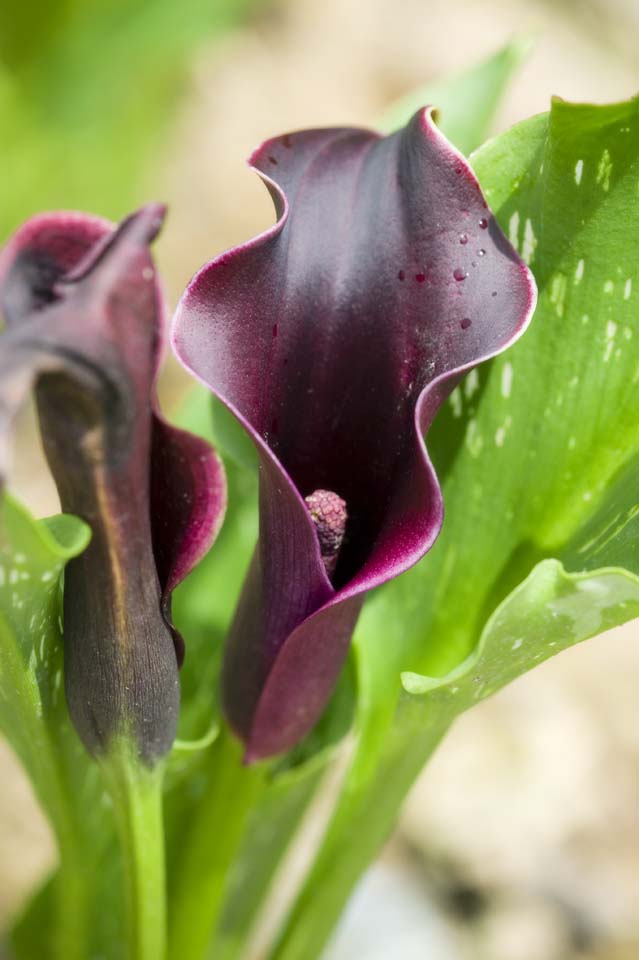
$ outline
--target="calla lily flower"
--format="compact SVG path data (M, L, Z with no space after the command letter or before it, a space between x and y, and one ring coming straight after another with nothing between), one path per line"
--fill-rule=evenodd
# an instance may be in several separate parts
M177 309L172 336L177 355L229 408L252 439L259 456L260 537L227 644L223 673L223 703L231 726L246 744L246 762L277 754L298 742L317 721L337 680L365 594L416 563L432 545L443 521L442 494L423 439L438 409L466 370L503 350L522 333L532 314L536 294L532 276L505 238L488 208L470 166L437 129L432 109L424 109L400 132L388 137L362 129L309 130L267 140L249 159L272 195L278 219L265 233L208 263L192 280Z
M108 222L82 214L58 213L34 217L19 229L0 254L0 305L7 325L0 338L0 483L6 474L7 440L12 418L30 389L34 387L45 452L65 510L87 521L93 534L87 550L66 567L64 594L64 640L65 686L71 717L86 747L95 755L108 750L115 736L132 739L141 758L150 765L168 751L174 738L179 704L178 664L182 643L171 621L170 593L210 546L221 521L225 503L225 482L221 466L213 450L203 441L169 425L158 412L155 383L162 346L165 310L149 246L161 227L165 209L151 204L115 228Z

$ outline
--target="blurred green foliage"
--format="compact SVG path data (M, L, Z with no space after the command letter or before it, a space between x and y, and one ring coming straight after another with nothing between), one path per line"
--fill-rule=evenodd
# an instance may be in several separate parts
M188 64L197 48L235 24L261 0L92 0L4 0L0 7L0 126L3 152L0 194L0 240L30 214L45 208L79 208L115 218L147 199L143 192L149 170L155 163L186 82Z

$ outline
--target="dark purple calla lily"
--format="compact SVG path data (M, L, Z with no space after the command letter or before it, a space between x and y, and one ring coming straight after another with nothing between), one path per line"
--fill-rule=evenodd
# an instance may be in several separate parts
M258 451L260 468L260 539L228 641L223 673L223 699L229 722L246 744L248 761L273 755L294 745L317 721L338 676L365 593L406 570L429 550L442 524L442 495L423 438L437 410L466 370L503 350L523 332L536 301L533 279L492 218L469 165L436 128L431 110L423 110L403 130L387 138L363 129L310 130L268 140L249 160L272 193L278 222L263 234L208 263L194 278L178 306L172 336L180 360L219 396L249 433Z
M0 304L7 326L0 338L0 441L5 452L11 420L27 392L34 387L46 455L58 488L63 510L81 516L93 530L88 550L68 564L65 574L64 617L65 689L72 719L86 747L95 754L107 749L115 736L131 737L144 761L152 763L169 749L175 734L179 701L178 665L182 641L171 623L170 593L210 546L220 525L225 503L225 477L214 451L201 440L169 425L157 411L155 385L163 338L165 307L148 247L162 225L164 208L151 204L116 227L84 214L58 213L33 217L14 235L0 255ZM0 483L7 465L0 459Z

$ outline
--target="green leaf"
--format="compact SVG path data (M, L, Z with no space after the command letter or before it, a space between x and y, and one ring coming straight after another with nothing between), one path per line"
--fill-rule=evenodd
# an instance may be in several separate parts
M87 527L74 517L63 516L47 521L36 521L13 499L4 494L0 504L0 726L37 785L41 800L45 802L48 786L46 769L41 769L44 758L40 753L51 749L44 745L46 718L55 711L56 704L63 695L61 684L60 605L59 600L60 578L66 562L85 548L90 535Z
M622 568L605 568L592 573L568 573L558 560L548 559L538 564L529 575L497 608L484 628L478 646L468 659L444 678L427 677L413 673L403 673L402 680L404 690L422 699L421 705L427 709L430 723L433 712L447 715L450 719L489 696L530 669L564 649L639 616L639 578Z
M366 606L356 636L360 683L358 747L343 792L321 849L274 955L280 960L316 956L351 888L389 831L403 795L456 713L555 650L637 615L635 574L639 571L639 549L637 545L639 430L636 414L639 385L639 101L601 107L554 102L550 115L531 119L487 144L471 159L490 203L506 232L533 269L539 288L539 305L530 330L513 349L470 374L437 419L427 443L443 484L447 520L434 550L409 573L382 589ZM400 672L412 690L431 690L423 697L401 695ZM524 634L521 618L527 605L535 632ZM451 694L451 670L460 682L458 694ZM418 679L414 674L447 677L445 681ZM555 605L556 629L548 627ZM446 710L432 707L447 698Z
M66 742L70 755L81 751L68 722L62 680L62 656L60 630L60 582L65 563L84 549L89 539L88 527L73 517L60 517L46 521L37 521L11 497L4 493L0 500L0 727L20 759L33 785L37 797L55 832L65 883L52 886L48 900L55 904L55 912L42 900L40 904L50 922L48 942L39 955L46 957L62 951L78 960L86 938L85 913L82 909L86 891L80 874L77 844L82 842L81 832L76 832L74 820L74 792L65 770L62 744Z
M405 125L413 114L423 105L432 104L438 108L438 123L445 134L463 154L468 154L479 146L487 136L502 97L513 74L527 54L531 45L529 39L519 38L512 41L487 60L451 78L428 85L410 94L389 108L378 125L383 132L391 132Z

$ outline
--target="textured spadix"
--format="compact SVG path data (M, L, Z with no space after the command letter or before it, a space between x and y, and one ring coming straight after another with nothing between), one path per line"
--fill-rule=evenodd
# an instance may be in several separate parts
M246 743L248 760L278 753L297 742L317 720L336 681L365 592L414 565L431 546L442 523L442 495L422 439L438 408L467 369L502 350L524 330L535 301L534 281L490 214L470 167L437 130L431 110L423 110L401 132L387 138L359 129L311 130L272 139L259 148L250 161L270 189L279 219L267 232L210 262L195 276L178 306L173 333L174 347L184 363L228 405L253 439L260 459L260 532L258 545L228 642L223 673L224 705L231 724ZM345 501L346 533L330 580L322 558L315 522L304 499L323 490Z
M89 549L68 564L65 574L64 617L65 686L72 719L88 750L100 753L118 733L132 738L145 761L151 763L169 749L175 733L179 700L178 665L182 643L170 620L170 593L208 548L218 529L225 503L224 475L215 454L204 442L165 423L157 409L154 386L163 340L164 306L148 246L160 229L165 211L154 204L125 220L119 228L84 214L58 213L34 217L17 232L0 254L0 305L7 325L0 338L0 483L4 482L11 420L28 391L34 387L45 451L60 494L62 509L80 516L92 527Z

